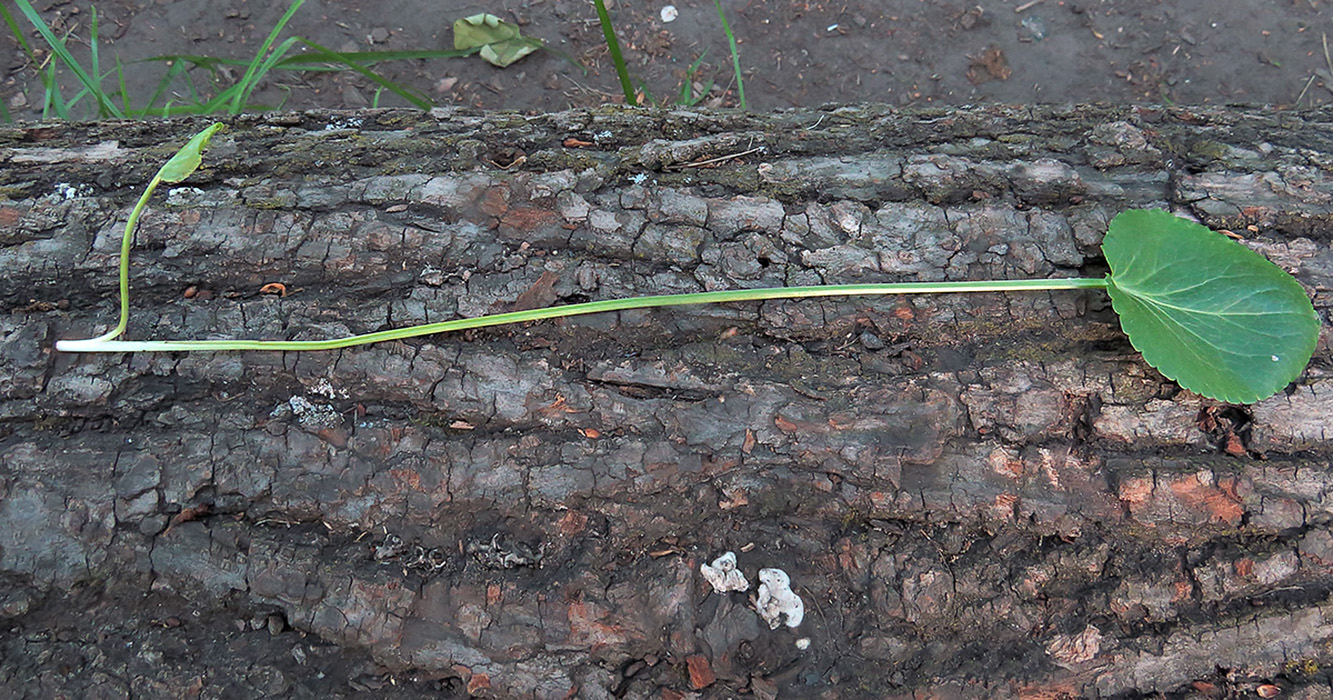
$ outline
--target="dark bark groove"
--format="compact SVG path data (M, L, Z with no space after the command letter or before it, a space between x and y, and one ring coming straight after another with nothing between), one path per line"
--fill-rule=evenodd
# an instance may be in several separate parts
M1285 393L1249 407L1220 406L1174 387L1134 354L1101 294L1073 292L756 303L610 314L329 352L78 356L51 352L55 338L89 336L114 323L114 267L120 227L145 181L202 120L0 127L0 575L0 682L24 696L413 696L428 692L540 698L821 697L1211 697L1276 685L1289 697L1328 697L1333 633L1333 478L1326 432L1333 406L1327 333L1306 375ZM1166 207L1233 231L1298 277L1326 317L1333 296L1333 112L1080 106L907 111L853 106L760 115L606 109L538 115L392 111L241 116L217 137L200 173L158 195L137 233L131 338L318 338L554 303L747 286L1102 274L1098 245L1110 218L1125 207ZM783 568L806 606L801 626L768 630L745 593L713 594L699 567L731 549L753 586L760 567ZM259 293L276 281L288 295Z

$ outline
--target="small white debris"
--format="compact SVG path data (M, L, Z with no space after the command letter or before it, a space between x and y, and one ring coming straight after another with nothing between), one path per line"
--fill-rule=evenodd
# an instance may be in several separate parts
M331 119L324 127L324 131L332 131L353 129L353 130L361 128L363 124L363 119L353 117L349 118Z
M673 5L666 5L661 9L660 14L661 21L665 23L669 23L675 20L678 16L678 9Z
M790 628L796 628L801 624L804 614L804 603L790 587L790 579L787 573L780 569L766 568L759 571L758 578L760 582L757 592L756 608L758 613L769 625L772 630L785 623Z
M808 637L804 637L796 640L795 643L796 648L803 651L809 648L811 641Z
M727 551L713 561L711 565L703 563L700 567L700 571L703 576L712 586L715 592L723 594L733 591L745 591L749 589L749 583L742 572L738 570L735 552Z
M174 206L186 206L204 196L204 190L194 187L176 187L168 190L166 198L167 204Z
M90 188L86 185L73 185L61 182L56 184L54 187L57 195L64 200L70 200L82 195L86 195L90 193Z
M832 33L839 30L840 25L835 23L835 24L830 25L826 28L826 32Z
M1276 355L1272 355L1270 359L1274 362L1278 362L1280 361L1280 357Z
M321 396L332 399L339 398L345 399L350 397L347 389L336 389L328 378L324 377L319 377L313 386L308 387L310 391Z
M649 177L647 173L640 173L630 176L629 180L636 185L643 185L647 181Z
M1057 664L1066 668L1091 661L1099 654L1102 637L1099 629L1089 624L1080 634L1062 634L1054 636L1046 645L1046 652L1054 659Z

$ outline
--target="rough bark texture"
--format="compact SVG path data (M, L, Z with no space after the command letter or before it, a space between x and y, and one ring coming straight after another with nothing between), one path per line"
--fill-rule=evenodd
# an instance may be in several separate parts
M114 322L114 266L121 225L146 179L202 121L11 126L0 129L0 305L0 683L24 696L138 697L467 693L500 697L1146 697L1282 691L1284 697L1327 697L1333 652L1333 479L1326 433L1333 402L1327 333L1307 374L1283 394L1251 406L1223 406L1182 391L1142 363L1098 292L773 302L611 314L330 352L80 356L52 353L55 338L90 336ZM1098 245L1110 216L1127 207L1167 207L1240 234L1308 286L1322 315L1333 301L1333 113L1114 107L997 107L905 112L861 106L760 115L594 110L544 115L381 112L239 117L216 140L200 173L156 199L137 236L131 338L316 338L540 305L641 294L786 284L1101 275ZM760 567L784 568L807 610L799 628L769 630L743 593L713 594L698 567L729 549L752 584ZM259 293L277 281L287 296Z

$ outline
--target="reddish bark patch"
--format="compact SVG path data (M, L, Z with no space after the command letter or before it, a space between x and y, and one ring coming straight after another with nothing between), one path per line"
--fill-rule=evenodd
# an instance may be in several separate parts
M545 271L530 287L519 295L510 307L511 311L519 311L545 307L553 304L556 299L556 295L554 291L554 286L559 280L559 275L551 271Z
M507 198L508 192L506 188L496 186L487 189L478 203L478 209L481 214L501 220L509 210Z
M468 682L467 687L469 694L476 694L479 690L492 688L489 676L485 674L474 674Z
M1239 525L1246 511L1232 489L1226 489L1220 486L1207 486L1199 482L1197 478L1191 476L1172 483L1171 490L1182 503L1192 508L1205 510L1210 514L1210 519L1222 522L1232 526Z
M388 474L398 483L413 490L421 491L421 478L418 472L408 469L391 469Z
M572 537L582 533L585 529L589 520L586 515L571 510L566 512L560 519L558 525L561 534L567 537Z
M691 687L695 690L701 690L716 682L716 676L707 658L700 654L689 656L686 660L690 678Z
M509 233L522 233L536 230L543 226L556 223L560 214L555 210L547 208L531 207L514 207L501 216L501 226L509 230Z
M627 636L621 627L605 624L601 620L607 616L606 611L595 605L576 600L568 604L568 616L570 624L570 643L587 646L593 651L610 646L617 646L625 643Z

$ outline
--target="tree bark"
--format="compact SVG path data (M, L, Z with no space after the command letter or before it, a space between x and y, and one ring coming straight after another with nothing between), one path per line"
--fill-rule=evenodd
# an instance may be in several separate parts
M1225 406L1178 389L1135 354L1101 293L1065 292L767 302L606 314L326 352L73 355L53 352L55 339L96 335L115 323L115 260L126 215L151 175L204 121L10 125L0 128L0 270L0 616L0 680L23 695L343 696L365 689L404 698L433 689L500 697L1084 697L1220 696L1275 685L1290 697L1328 697L1333 628L1333 479L1326 433L1333 407L1327 332L1307 373L1284 393L1252 406ZM142 220L133 257L131 338L321 338L555 303L726 288L806 284L1102 275L1098 245L1111 216L1128 207L1164 207L1231 231L1298 277L1326 316L1333 279L1333 111L1087 106L911 110L848 106L761 115L604 109L539 115L385 111L235 117L188 181L161 191ZM770 629L752 607L758 569L782 568L806 607L799 627ZM733 550L751 591L715 594L699 569Z

